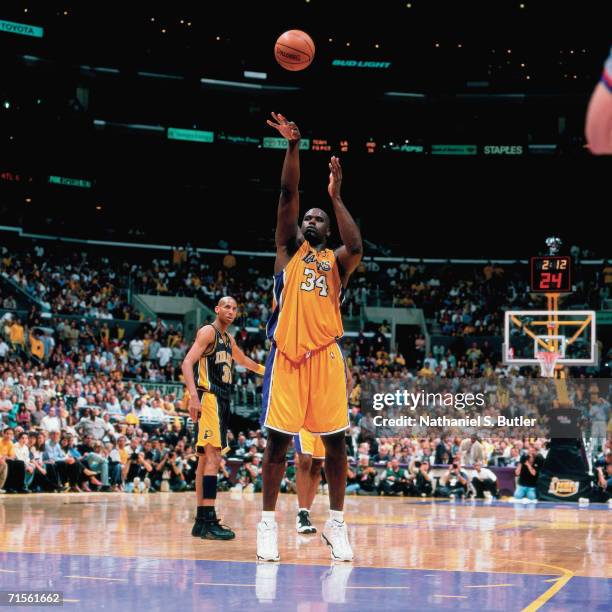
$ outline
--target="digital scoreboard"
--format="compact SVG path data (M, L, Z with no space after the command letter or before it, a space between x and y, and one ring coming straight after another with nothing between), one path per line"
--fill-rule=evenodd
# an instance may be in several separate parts
M539 256L531 258L531 291L538 293L562 293L571 292L571 257L567 256Z

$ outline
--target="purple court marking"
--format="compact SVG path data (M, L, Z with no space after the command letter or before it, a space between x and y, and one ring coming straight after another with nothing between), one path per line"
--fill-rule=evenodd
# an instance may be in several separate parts
M17 573L0 572L0 589L45 590L62 590L65 598L80 601L64 604L64 609L85 610L177 610L275 609L292 610L328 604L354 611L379 609L395 610L451 609L460 610L520 610L551 587L550 575L422 570L354 567L350 564L320 565L263 564L215 561L112 557L0 552L0 569L13 570ZM547 605L564 610L608 610L612 595L612 579L573 577ZM91 578L112 578L116 581L96 580Z
M527 508L526 509L532 508L576 510L582 511L587 510L609 511L612 516L612 507L605 503L594 503L584 506L580 506L575 502L556 502L540 501L537 503L528 503L494 500L489 501L477 499L461 500L452 500L444 498L426 498L428 499L419 500L418 504L435 504L442 503L451 505L474 506Z

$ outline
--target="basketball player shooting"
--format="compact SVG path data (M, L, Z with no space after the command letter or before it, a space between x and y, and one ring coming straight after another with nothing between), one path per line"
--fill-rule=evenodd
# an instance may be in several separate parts
M272 346L267 362L263 393L262 425L268 429L268 440L263 461L263 512L257 531L257 558L266 561L279 561L277 526L275 519L275 508L284 471L286 451L292 438L303 428L322 438L325 449L325 469L330 501L330 518L323 529L322 538L330 548L332 560L350 561L353 557L343 513L347 469L345 431L348 427L347 372L342 353L337 341L343 333L340 309L341 293L362 257L362 243L360 231L341 199L342 169L338 158L331 157L328 189L343 245L334 251L326 247L330 232L330 218L319 207L308 210L298 227L300 166L299 161L300 132L297 125L279 114L272 113L273 121L266 122L288 140L281 178L281 191L278 205L276 235L276 255L274 273L274 306L267 330Z

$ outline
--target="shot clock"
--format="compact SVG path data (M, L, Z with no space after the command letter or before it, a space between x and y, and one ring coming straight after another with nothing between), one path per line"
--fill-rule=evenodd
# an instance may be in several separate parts
M539 256L531 258L531 291L537 293L562 293L571 292L571 257L567 256Z

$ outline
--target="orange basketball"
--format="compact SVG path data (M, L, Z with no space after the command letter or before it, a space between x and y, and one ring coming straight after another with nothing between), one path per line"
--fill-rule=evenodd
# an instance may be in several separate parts
M278 63L284 68L291 71L297 71L302 70L309 66L314 58L315 50L315 46L311 37L306 33L300 30L289 30L281 35L277 40L275 46L275 57Z

